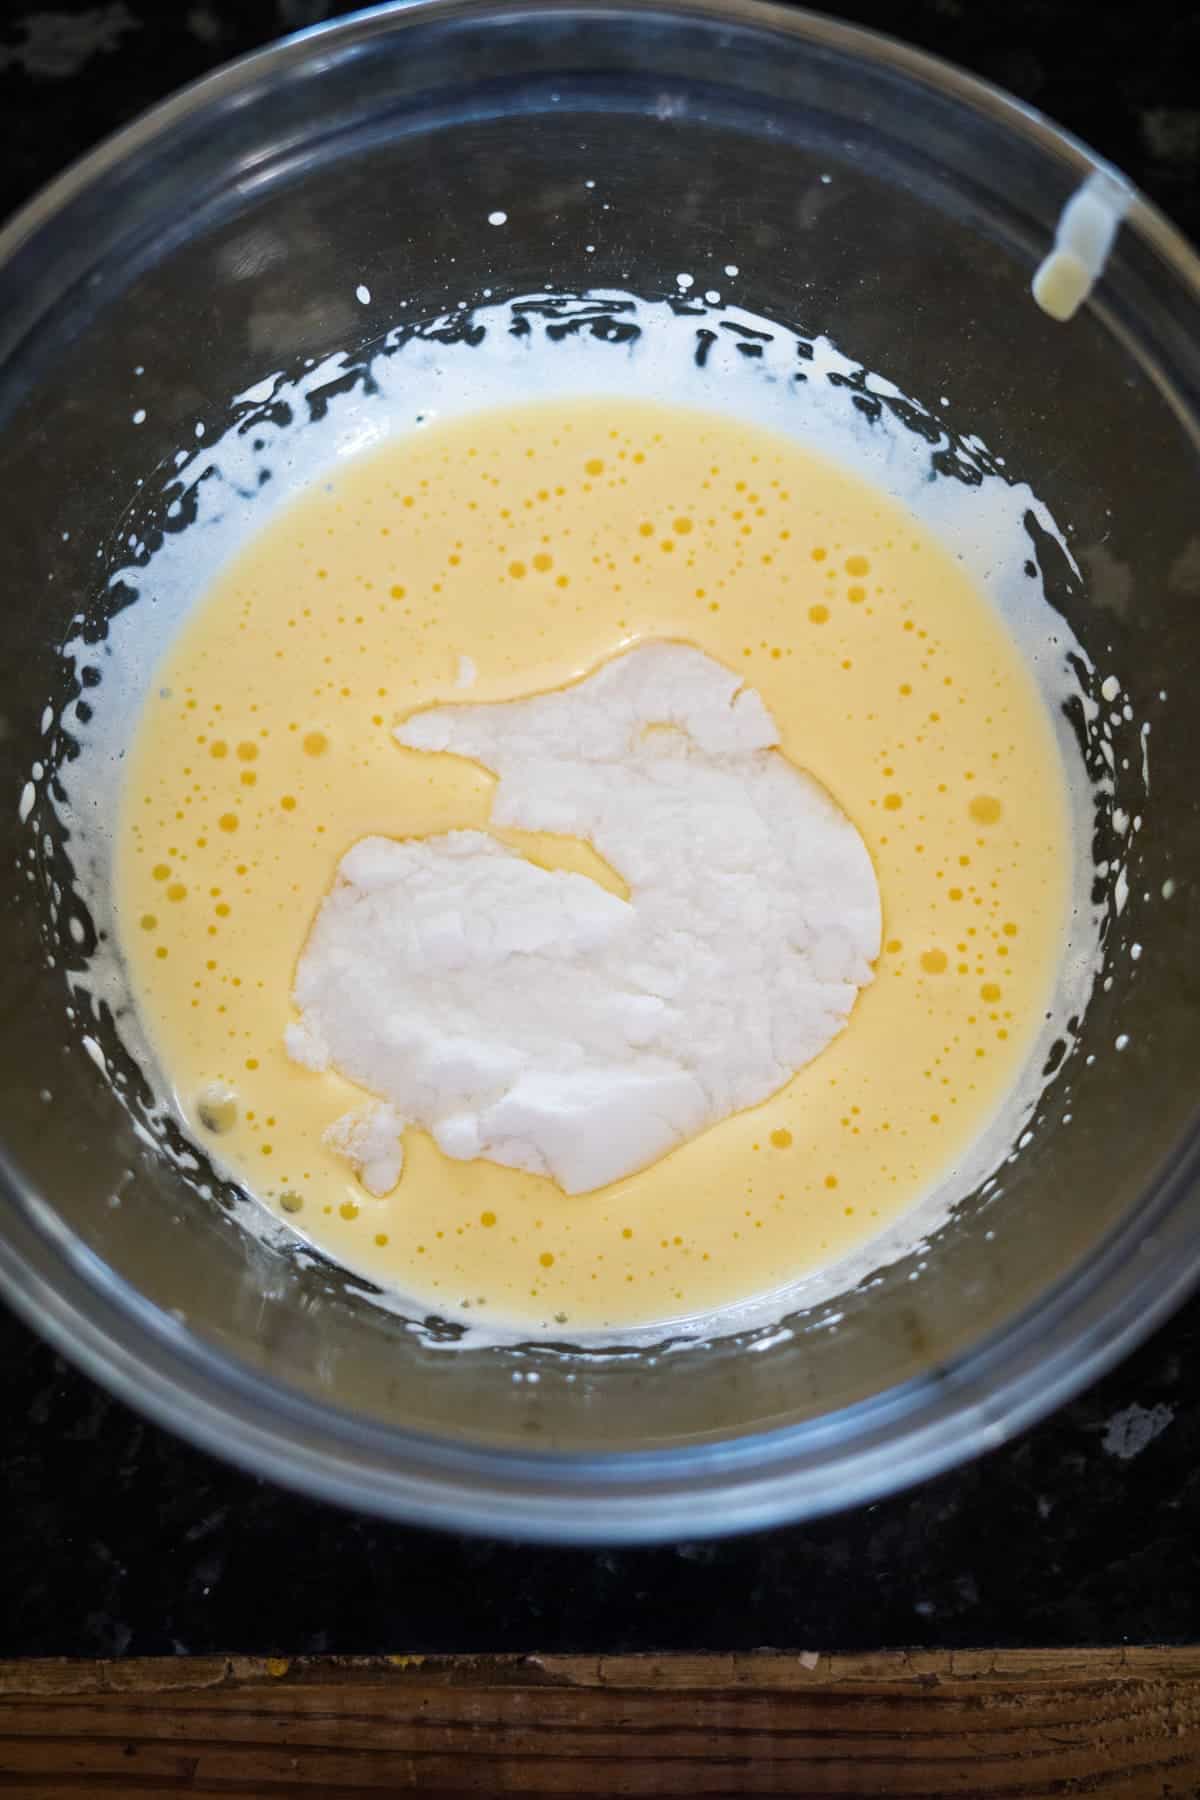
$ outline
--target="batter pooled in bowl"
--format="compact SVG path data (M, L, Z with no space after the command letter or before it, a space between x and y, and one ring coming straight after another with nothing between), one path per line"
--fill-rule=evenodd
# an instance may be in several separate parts
M685 408L596 399L506 408L426 429L340 467L249 543L183 629L161 669L131 756L118 870L121 933L143 1019L196 1137L232 1175L331 1256L437 1311L521 1328L622 1328L704 1313L782 1287L872 1238L964 1157L1022 1071L1045 1010L1063 941L1069 876L1065 785L1047 712L998 616L929 532L869 485L774 434Z

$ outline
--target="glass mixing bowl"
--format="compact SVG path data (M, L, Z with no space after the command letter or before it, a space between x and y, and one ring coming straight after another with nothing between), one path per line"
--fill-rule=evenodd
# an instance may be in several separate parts
M0 474L9 597L0 617L0 729L6 866L0 1095L0 1279L17 1310L90 1374L167 1425L257 1472L337 1500L415 1521L540 1538L628 1541L759 1527L867 1500L995 1444L1098 1375L1186 1292L1200 1255L1196 1097L1200 1052L1200 741L1187 699L1200 657L1200 263L1164 220L1135 195L1095 299L1065 328L1031 304L1028 284L1065 202L1098 160L1034 112L926 57L825 19L728 0L674 4L445 0L389 7L295 37L195 85L106 144L37 199L0 237ZM54 926L53 884L68 885L71 848L48 807L21 821L17 798L40 749L42 707L72 704L58 650L77 616L100 644L138 484L263 375L379 338L399 296L428 318L473 297L595 285L673 296L677 271L740 264L739 302L766 317L820 332L915 396L952 396L953 414L1066 522L1084 580L1044 562L1052 596L1101 667L1119 668L1139 717L1153 717L1151 796L1133 859L1120 941L1141 943L1140 961L1114 955L1028 1148L921 1250L779 1332L584 1359L550 1345L456 1351L364 1301L348 1277L255 1243L138 1135L68 1019L68 982L88 952L89 920ZM507 231L483 228L488 209L508 207ZM609 205L598 226L590 179Z

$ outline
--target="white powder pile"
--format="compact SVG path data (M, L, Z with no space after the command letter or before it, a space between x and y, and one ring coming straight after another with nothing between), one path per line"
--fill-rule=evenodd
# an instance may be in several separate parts
M881 912L874 870L859 834L823 789L776 750L778 732L759 696L714 659L681 644L636 647L575 686L511 703L436 707L411 718L394 733L404 746L468 756L497 774L494 824L585 838L627 883L628 901L580 874L540 868L483 832L463 831L424 840L363 839L344 857L299 961L294 996L300 1017L285 1039L292 1058L317 1071L332 1066L373 1095L376 1103L337 1122L329 1141L354 1162L370 1192L387 1192L402 1171L402 1129L423 1126L453 1158L482 1158L553 1177L569 1194L587 1191L637 1171L723 1117L768 1098L842 1029L880 947Z

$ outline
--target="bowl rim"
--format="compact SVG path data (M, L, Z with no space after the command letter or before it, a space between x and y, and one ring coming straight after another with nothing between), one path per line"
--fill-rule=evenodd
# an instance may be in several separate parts
M0 1150L0 1193L7 1225L0 1237L0 1292L23 1319L91 1377L156 1422L252 1473L321 1498L417 1524L548 1542L633 1544L759 1529L861 1504L910 1486L1007 1440L1099 1377L1170 1313L1200 1280L1200 1130L1181 1140L1143 1202L1049 1289L946 1366L819 1419L702 1445L563 1455L455 1443L343 1414L211 1348L146 1300L75 1237ZM193 116L347 46L435 21L529 17L539 13L741 26L782 34L799 50L832 49L921 84L1001 123L1081 180L1098 170L1116 175L1131 195L1124 228L1142 237L1200 302L1200 257L1165 216L1107 162L1035 109L943 60L856 25L761 0L394 0L284 37L190 84L112 135L41 190L0 231L0 266L109 171L147 152L156 140Z
M1200 252L1116 165L1032 105L947 60L881 32L806 7L776 4L776 0L382 0L381 4L364 7L290 33L230 61L170 94L68 165L9 218L0 229L0 263L104 173L140 152L156 137L207 106L244 91L263 74L300 67L316 47L332 50L339 40L368 40L406 25L435 18L516 18L539 12L631 19L652 16L770 30L884 65L1017 130L1083 179L1097 171L1115 176L1130 197L1124 223L1146 239L1186 282L1200 291Z

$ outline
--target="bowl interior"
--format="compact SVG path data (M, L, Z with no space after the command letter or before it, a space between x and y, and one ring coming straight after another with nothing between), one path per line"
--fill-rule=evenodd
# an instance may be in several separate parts
M1172 1278L1185 1274L1195 1215L1174 1184L1191 1136L1200 1033L1194 941L1200 848L1200 752L1186 702L1200 656L1197 412L1199 303L1151 214L1134 208L1095 301L1064 329L1031 304L1028 280L1088 159L1039 123L855 32L743 8L465 7L397 10L304 39L229 72L147 121L9 235L0 277L0 465L10 577L0 624L0 763L11 799L2 826L13 882L6 905L0 1131L9 1170L9 1277L50 1314L68 1287L136 1388L138 1366L161 1356L293 1439L328 1437L347 1468L370 1442L411 1457L486 1447L514 1454L691 1451L801 1425L803 1454L830 1469L827 1503L852 1497L833 1470L839 1448L865 1432L885 1440L959 1390L986 1412L993 1365L970 1358L1003 1328L1025 1356L1062 1339L1072 1380L1118 1325L1104 1284L1142 1279L1170 1243ZM355 365L399 317L461 331L480 298L611 288L678 300L677 270L717 284L726 264L738 265L738 303L803 334L828 333L845 352L981 438L1008 478L1027 481L1065 526L1081 579L1049 540L1038 556L1047 592L1103 674L1117 669L1137 721L1149 721L1150 796L1141 784L1144 737L1131 726L1115 775L1117 803L1143 819L1128 859L1128 899L1108 905L1106 976L1063 1054L1028 1146L925 1247L774 1336L584 1359L553 1347L447 1352L443 1336L364 1303L355 1280L254 1242L146 1142L89 1055L67 1005L101 922L67 906L78 847L60 825L48 773L27 823L14 803L36 761L72 758L71 708L103 703L59 656L80 615L101 669L128 538L163 531L174 456L203 417L212 436L238 417L233 399L267 376L346 350ZM1095 819L1098 895L1116 849L1111 812ZM65 719L47 753L43 707ZM483 223L494 206L510 214L503 234ZM112 1020L87 1025L111 1052ZM678 1478L703 1481L703 1456ZM938 1456L957 1454L949 1424Z

